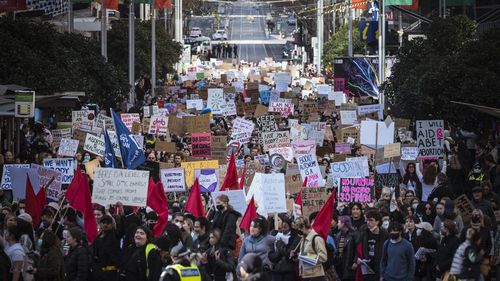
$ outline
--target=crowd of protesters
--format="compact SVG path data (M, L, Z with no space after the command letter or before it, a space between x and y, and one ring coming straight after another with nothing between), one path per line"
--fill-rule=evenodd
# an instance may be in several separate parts
M373 203L336 204L330 223L331 229L326 239L315 230L317 211L306 217L292 210L270 217L256 216L247 232L239 227L242 214L234 210L228 197L224 195L213 198L203 195L207 216L196 217L184 210L186 201L176 199L169 202L167 223L160 236L155 237L152 232L160 216L149 208L136 208L120 205L105 206L93 205L98 231L98 237L90 244L84 231L82 215L65 201L48 203L43 209L38 223L26 211L25 201L15 199L9 190L2 191L2 207L0 217L0 280L65 280L70 281L97 280L277 280L385 280L389 281L424 280L492 280L499 275L500 233L497 229L497 212L500 207L500 172L496 139L473 142L463 130L452 128L446 131L445 154L441 159L411 161L399 167L399 186L377 186ZM19 163L41 163L44 158L55 157L49 128L40 123L32 125L26 119L21 130L21 153L15 156L9 151L0 156L0 164ZM154 150L155 136L145 135L144 152L148 161L168 162L177 167L191 155L190 137L170 135L177 148L177 153L166 153ZM238 150L234 157L250 162L263 153L257 134L253 134L250 142ZM178 102L179 96L150 97L143 80L138 87L145 93L138 96L143 104ZM215 117L211 123L212 135L231 135L231 118ZM334 131L341 116L337 111L319 117ZM454 200L465 193L473 208L466 214ZM81 167L95 156L80 150L74 158ZM327 153L317 161L328 170L336 154ZM354 143L350 156L361 156L361 148ZM302 112L297 109L290 117L305 122ZM277 124L280 130L288 127L285 117ZM312 257L313 262L305 262L303 257ZM336 186L327 186L328 192L335 190ZM370 159L370 170L373 177L374 168ZM333 144L334 140L325 142L325 146ZM265 172L272 173L271 166ZM129 112L139 109L134 106Z

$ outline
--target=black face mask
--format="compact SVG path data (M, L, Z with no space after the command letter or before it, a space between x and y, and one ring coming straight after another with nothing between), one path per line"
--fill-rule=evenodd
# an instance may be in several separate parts
M398 240L400 237L400 233L390 233L390 239L394 240Z
M150 230L154 230L153 229L156 224L157 223L148 223L147 225Z
M216 209L219 211L223 211L224 209L224 207L221 203L220 205L216 205Z

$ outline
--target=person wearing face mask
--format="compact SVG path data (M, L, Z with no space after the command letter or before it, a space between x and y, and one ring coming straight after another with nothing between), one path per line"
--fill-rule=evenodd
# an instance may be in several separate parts
M221 246L226 247L232 250L236 249L236 245L237 235L235 231L237 227L236 223L238 219L241 215L236 211L233 208L229 203L229 198L225 195L220 195L215 199L216 207L217 211L216 211L212 221L213 229L217 228L221 230L221 241L220 239Z
M391 218L389 214L384 212L381 212L382 222L380 226L380 228L386 231L388 230L389 225L391 221Z
M445 220L441 229L441 234L440 245L436 253L434 268L436 271L436 277L441 277L443 280L444 275L449 272L453 260L454 254L460 244L460 240L456 237L456 228L455 223L451 220Z
M134 243L126 248L120 270L120 280L131 281L154 281L159 280L161 272L162 264L159 251L153 243L153 232L144 226L137 226L134 236Z
M415 260L413 247L410 242L402 238L403 225L398 222L392 222L389 227L389 240L385 241L382 247L382 250L380 266L380 281L404 281L413 280L415 272Z
M366 212L366 226L360 230L359 240L357 248L359 249L355 253L354 262L357 264L353 266L357 271L361 271L357 275L362 273L361 266L358 262L358 258L362 260L369 260L367 264L374 272L374 274L367 274L363 275L363 279L367 281L378 281L380 278L380 267L379 267L382 251L382 246L384 242L388 238L388 234L386 230L379 227L381 216L377 209L373 209Z
M61 249L58 244L58 239L53 232L49 230L45 230L42 234L37 243L39 247L40 251L40 258L36 267L32 267L27 270L32 273L37 281L63 281L64 272L64 259L62 255Z
M417 223L416 228L417 238L415 239L414 248L416 252L421 248L429 249L436 251L438 247L437 240L433 237L432 232L432 225L427 222L422 222L418 224ZM414 281L423 281L432 280L434 273L434 259L432 254L426 253L425 254L421 254L416 257L416 263L415 276Z
M237 280L236 274L235 270L236 270L235 260L233 259L231 251L227 248L221 247L220 239L221 237L221 232L219 229L215 229L210 232L209 236L209 240L210 246L205 255L205 257L208 263L207 270L210 275L214 281Z
M417 236L416 230L417 232L416 224L420 223L420 219L416 216L408 216L405 220L405 226L406 230L404 234L404 238L414 245L415 245L415 241Z
M301 239L295 230L291 229L291 220L280 214L281 222L280 232L277 233L275 242L269 253L269 260L273 263L272 269L273 281L283 281L295 279L295 270L296 262L291 258L291 254L295 248L299 245Z
M181 213L175 213L173 217L174 217L172 223L179 228L180 231L182 244L188 248L188 249L192 248L193 244L193 240L191 234L191 233L186 232L183 226L185 218L185 216Z
M119 241L114 220L110 215L105 215L101 217L99 224L100 233L94 241L92 246L93 268L93 275L94 281L116 280L118 276L118 268L120 260L121 249L120 248L120 241Z
M470 223L470 227L464 228L461 234L460 239L461 241L465 241L467 236L467 229L472 228L481 235L481 242L480 246L481 250L481 254L488 256L492 248L492 243L490 233L490 229L485 226L485 218L483 212L479 209L474 209L471 216Z
M158 219L158 215L153 211L151 211L147 213L145 217L146 222L145 224L152 232L153 230L153 229L156 224Z

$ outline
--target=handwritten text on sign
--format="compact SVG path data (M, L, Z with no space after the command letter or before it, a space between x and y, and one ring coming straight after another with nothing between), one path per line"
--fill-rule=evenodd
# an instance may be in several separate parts
M307 178L307 187L317 187L324 186L324 180L322 177L320 169L315 155L311 154L307 154L296 158L299 166L301 177L303 181Z
M267 152L268 151L273 148L276 148L281 147L290 143L290 136L288 131L279 131L277 132L263 132L262 135L264 148Z
M211 156L211 147L210 149L211 141L211 133L207 132L209 133L192 133L192 156L195 157L205 157L210 158Z
M419 149L419 156L424 157L438 157L444 154L443 141L444 141L443 128L444 127L443 120L419 120L416 122L417 138L417 145Z
M46 197L51 200L58 201L61 191L61 182L57 179L60 179L60 173L56 171L36 164L32 164L31 167L36 170L39 177L39 187L47 187L46 192ZM48 186L47 185L52 179L54 177L54 181Z
M307 217L314 212L320 211L321 207L325 205L327 200L328 200L328 196L324 188L306 188L302 190L302 210L304 217Z
M104 168L96 168L94 176L94 188L92 198L92 202L105 206L119 202L126 206L146 206L147 193L149 180L149 171L131 170Z
M4 190L11 190L12 188L12 183L11 179L10 168L30 168L30 164L4 164L3 168L3 172L1 184L1 189Z
M184 169L182 168L172 168L170 169L162 169L160 170L161 180L163 184L165 193L166 192L178 192L185 191L185 182Z
M372 195L374 180L369 178L342 178L341 181L340 190L338 195L340 202L352 202L367 203L372 201Z
M58 151L58 155L63 156L65 156L74 157L76 153L78 148L79 142L78 140L74 140L69 138L62 138L60 144Z
M43 166L56 171L60 173L60 178L56 179L63 184L68 184L72 181L74 173L74 160L71 158L55 158L53 159L45 159L43 163Z

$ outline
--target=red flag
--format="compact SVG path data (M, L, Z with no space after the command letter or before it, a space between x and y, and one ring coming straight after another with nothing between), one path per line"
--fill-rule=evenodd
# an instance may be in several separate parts
M358 266L356 270L355 281L364 281L363 275L362 273L361 266ZM358 243L357 249L357 253L359 258L364 259L362 249L362 243Z
M254 200L254 199L253 195L241 220L239 227L245 229L246 232L249 233L249 229L252 221L257 217L257 213Z
M163 186L161 182L154 184L154 183L151 177L150 179L148 188L147 205L158 214L159 218L153 229L153 232L156 238L157 237L161 236L164 228L168 221L168 208L167 201Z
M234 154L234 150L231 154L231 156L224 182L219 191L223 191L227 189L231 190L235 190L239 189L238 176L235 160Z
M172 6L172 1L170 0L155 0L154 7L156 9L164 9L162 8L170 9Z
M246 165L245 163L244 168L242 172L242 176L239 183L239 189L242 190L244 189L245 176L246 170Z
M312 226L313 230L320 235L326 240L331 226L331 219L332 221L334 210L335 192L334 190L325 204L321 209L317 215Z
M303 182L302 187L307 187L308 179L306 176Z
M103 0L104 6L104 8L108 9L117 10L118 10L118 8L119 0Z
M42 186L36 196L36 198L39 210L41 211L47 204L45 188L43 187Z
M77 170L71 183L66 193L66 198L69 202L72 207L83 214L84 218L84 229L87 235L88 240L91 244L97 236L97 226L92 206L91 199L90 191L88 183L86 176L82 174L80 167L78 166Z
M196 178L191 190L185 206L185 211L190 213L196 217L200 217L205 216L205 211L203 207L201 195L198 178Z
M27 175L26 185L25 202L25 211L32 217L33 227L37 227L40 221L41 216L41 212L39 207L38 206L37 199L35 194L30 180L29 175Z
M294 212L296 216L301 216L302 214L302 192L299 192L294 202L293 209Z

